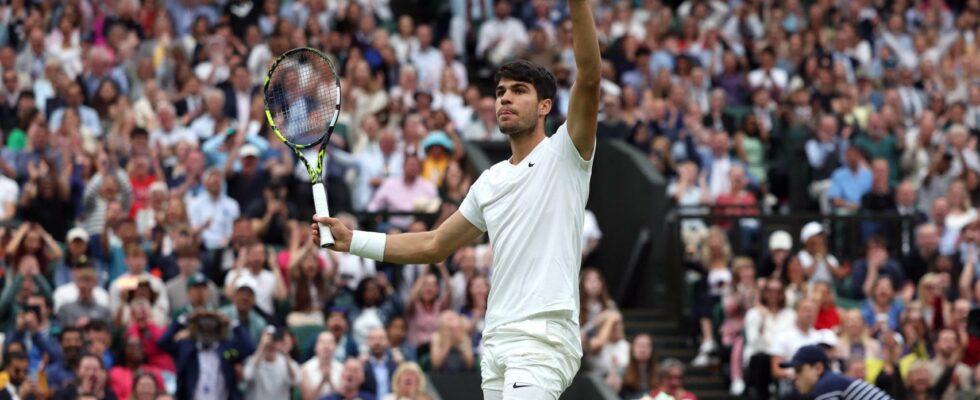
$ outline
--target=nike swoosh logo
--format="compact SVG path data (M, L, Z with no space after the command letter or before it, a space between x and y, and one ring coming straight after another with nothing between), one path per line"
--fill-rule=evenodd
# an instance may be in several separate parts
M513 388L516 389L527 387L533 386L529 384L519 385L515 382L513 385Z
M534 165L534 163L530 163L530 161L528 165L529 167L533 167Z

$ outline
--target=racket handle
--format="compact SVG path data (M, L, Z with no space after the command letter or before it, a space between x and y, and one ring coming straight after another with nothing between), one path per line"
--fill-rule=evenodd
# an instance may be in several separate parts
M312 186L315 209L316 214L320 216L329 216L329 212L326 193L324 184L321 181ZM325 248L332 248L335 242L329 227L323 223L319 223L320 247Z

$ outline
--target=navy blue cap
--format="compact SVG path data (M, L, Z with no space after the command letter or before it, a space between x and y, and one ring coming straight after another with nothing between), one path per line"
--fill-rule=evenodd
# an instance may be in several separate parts
M778 367L785 368L795 368L804 365L810 365L820 363L826 366L829 365L830 361L825 352L819 345L809 345L800 348L794 355L791 360L780 363Z

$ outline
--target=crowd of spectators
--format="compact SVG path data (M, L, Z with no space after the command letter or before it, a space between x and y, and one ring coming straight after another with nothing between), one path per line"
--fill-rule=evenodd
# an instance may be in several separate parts
M308 173L265 124L261 86L271 60L291 47L312 46L330 55L343 77L341 119L330 143L324 174L331 208L347 225L392 232L428 230L454 211L476 176L467 160L466 142L504 141L495 123L492 69L511 58L528 58L552 69L559 87L549 127L562 121L575 71L565 2L557 0L390 1L386 0L71 0L64 2L14 0L0 4L0 272L0 333L4 340L0 393L22 398L284 398L427 398L425 372L476 371L493 258L485 242L466 246L438 265L395 266L314 248L307 235L313 208ZM651 335L629 336L597 270L584 267L581 280L584 365L627 399L661 394L693 399L683 384L685 365L725 364L733 394L760 398L787 393L789 372L775 367L803 344L821 343L834 350L838 369L887 389L895 398L976 395L980 345L969 316L980 300L977 271L980 222L973 204L980 200L980 23L980 0L734 1L593 0L604 62L599 139L630 143L670 182L667 191L681 211L687 263L700 277L694 306L701 345L695 360L658 359ZM819 220L796 232L772 232L752 217L815 211L828 215L900 215L903 226L872 222L861 225L862 254L833 254L835 230ZM590 215L583 232L584 265L602 233ZM701 216L710 212L739 218L712 225Z

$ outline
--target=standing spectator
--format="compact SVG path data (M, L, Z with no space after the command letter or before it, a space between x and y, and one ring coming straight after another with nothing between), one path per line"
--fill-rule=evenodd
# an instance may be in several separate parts
M146 354L143 350L142 344L139 338L131 336L127 340L125 344L123 364L113 367L109 372L109 385L118 398L125 399L129 399L137 376L144 373L150 374L157 383L162 387L162 380L159 370L147 364Z
M54 399L59 400L68 400L81 399L80 394L86 394L98 399L113 400L117 399L116 395L108 386L108 373L100 356L92 354L87 354L82 356L75 371L75 378L72 384L67 384L55 394Z
M864 360L873 360L882 358L882 347L880 343L870 335L870 331L867 327L860 311L855 309L845 311L843 318L838 344L835 350L838 357L842 359L851 360L859 359Z
M179 274L166 282L166 295L170 304L173 318L188 311L193 311L195 307L203 307L211 309L217 307L219 293L218 288L201 273L200 251L196 248L189 246L177 250L176 254Z
M904 307L903 301L895 296L894 288L889 277L885 276L880 276L873 283L868 298L862 306L861 310L865 323L870 330L875 333L880 332L884 329L897 330Z
M263 330L267 325L265 317L259 313L255 307L255 295L257 291L255 281L252 279L245 278L236 283L236 287L232 299L232 303L224 306L218 309L219 313L233 321L236 321L240 326L244 326L253 342L256 343L260 341Z
M901 288L905 286L906 279L901 267L896 261L890 258L885 239L879 236L870 238L866 245L866 257L856 261L851 275L852 283L851 298L861 300L867 297L872 297L872 287L877 280L879 276L888 277L892 282L892 288Z
M73 269L73 281L59 287L54 293L54 311L61 326L75 326L91 320L101 320L107 322L111 320L112 313L109 308L110 302L109 292L97 285L98 279L95 269L89 264L82 264Z
M238 280L249 280L254 282L255 296L255 302L259 309L266 315L275 315L275 301L287 299L288 293L284 284L280 273L266 269L270 262L265 245L260 242L254 242L247 246L244 254L240 257L235 269L227 275L225 285L225 295L231 298L235 289L239 288Z
M409 328L408 339L411 344L416 347L429 342L439 326L439 321L441 313L449 308L452 296L452 291L447 270L444 264L438 263L436 268L441 279L441 291L440 282L435 273L428 272L418 279L413 286L412 291L406 304L406 314Z
M65 99L65 106L57 109L52 112L50 119L51 129L57 131L60 127L66 112L69 108L76 110L80 118L81 124L86 128L97 138L102 136L103 132L102 126L98 115L94 109L84 104L85 96L82 86L78 83L71 83L68 87Z
M858 135L853 139L853 146L866 152L870 159L882 159L887 162L889 169L889 185L893 186L898 183L899 161L899 157L905 145L905 139L901 132L889 132L886 127L881 114L876 113L872 113L868 118L867 128L866 133Z
M128 302L133 292L137 291L141 283L148 284L150 289L157 295L152 304L154 312L166 318L169 311L169 301L166 295L166 288L161 279L146 271L147 265L146 253L139 244L128 244L125 249L125 261L127 268L127 272L114 280L109 286L109 307L115 315Z
M405 158L402 177L390 177L385 179L366 208L370 212L386 211L391 212L415 212L424 209L426 205L437 199L438 195L436 186L427 180L421 178L421 161L416 157L410 155Z
M796 352L804 346L817 344L823 336L821 332L813 328L816 316L817 306L811 299L803 299L796 305L796 318L795 323L791 325L784 331L778 333L775 337L768 350L772 357L772 376L775 381L791 378L793 373L785 369L781 364L786 360L791 360Z
M952 382L942 391L937 393L941 393L940 399L955 399L960 390L972 390L973 387L972 372L970 368L961 362L963 347L960 343L955 331L948 329L943 329L938 334L936 342L934 347L935 353L929 365L932 375L937 377L946 374L953 374L950 378Z
M181 320L175 321L157 343L173 357L178 368L177 385L177 398L242 400L242 396L238 389L238 380L234 365L240 363L254 352L254 345L243 325L230 329L227 319L220 315L209 312L198 312L187 318L188 326ZM230 336L224 336L230 331Z
M804 246L797 255L797 259L810 283L822 281L831 283L844 278L850 274L850 266L842 265L834 255L829 254L826 236L823 226L818 222L810 222L803 227L800 234L800 239Z
M75 379L75 372L83 355L83 340L82 331L78 328L74 326L65 326L62 330L59 337L60 356L50 362L45 370L49 388L53 391L57 391L71 382Z
M597 334L588 340L587 355L591 360L592 370L611 388L617 392L620 388L624 371L629 359L630 349L629 343L625 338L625 332L623 326L623 316L618 312L613 312L604 321Z
M245 387L245 399L251 400L260 399L278 399L289 398L291 387L298 386L301 372L299 365L289 357L286 348L285 337L275 327L269 326L263 334L254 355L245 360L242 376Z
M191 226L196 230L200 230L205 248L215 250L227 246L230 240L235 219L239 217L240 213L239 204L222 192L222 174L220 170L212 168L207 171L204 176L204 184L206 191L193 198L187 205L187 212Z

